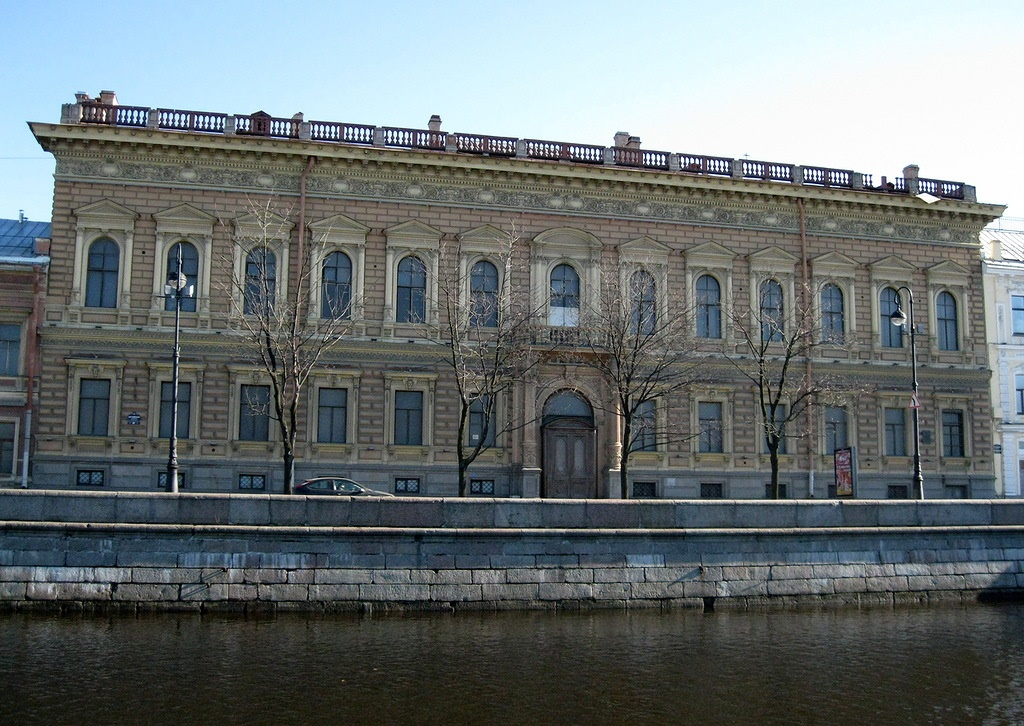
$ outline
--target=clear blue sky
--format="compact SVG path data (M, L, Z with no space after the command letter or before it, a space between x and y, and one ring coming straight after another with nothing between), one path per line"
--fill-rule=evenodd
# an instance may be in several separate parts
M71 102L76 91L114 90L122 104L237 113L261 110L284 118L301 110L307 118L425 129L430 114L441 114L445 130L609 145L616 130L640 136L645 148L852 169L879 176L900 176L906 163L920 164L922 176L975 184L980 201L1011 205L1006 215L1024 218L1024 1L779 0L759 2L552 0L486 1L197 2L0 0L4 31L0 62L6 100L0 106L0 217L50 218L53 162L30 136L27 121L58 122L61 103Z

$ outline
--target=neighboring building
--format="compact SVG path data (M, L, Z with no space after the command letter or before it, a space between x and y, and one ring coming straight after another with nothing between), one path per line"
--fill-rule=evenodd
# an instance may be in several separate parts
M987 228L981 234L989 355L993 375L991 385L993 407L996 472L996 493L1001 496L1021 497L1024 478L1024 220L1001 220L999 225Z
M17 220L0 219L0 486L28 485L30 478L32 411L38 399L36 388L38 372L37 338L36 333L45 290L50 231L50 223L28 221L22 214Z
M609 270L648 269L644 309L666 311L690 306L709 381L643 411L650 426L678 431L671 444L644 437L632 457L631 496L763 498L769 476L768 454L756 423L755 393L730 362L740 349L727 312L759 304L750 291L770 291L770 313L787 322L803 289L815 290L814 307L837 342L798 364L807 375L845 380L855 392L816 408L786 441L781 457L783 491L789 498L826 497L833 482L832 449L848 444L858 447L858 497L908 496L914 443L910 412L911 357L907 339L888 321L901 285L914 291L920 378L921 447L926 497L985 497L994 494L992 423L978 233L1004 209L977 202L973 186L920 178L912 165L891 182L851 171L642 150L637 138L618 133L612 148L444 132L435 116L425 131L305 120L122 106L106 91L96 101L83 94L63 108L61 124L31 123L37 141L56 158L51 280L42 331L43 370L36 474L48 486L155 489L163 483L173 315L162 292L179 241L199 297L182 315L180 453L186 488L226 491L281 490L280 446L272 423L251 403L268 394L268 382L239 348L236 315L253 301L248 293L225 293L226 270L248 271L256 251L238 247L256 226L251 203L269 204L278 217L268 253L275 266L273 295L285 295L310 238L326 239L329 251L315 261L310 314L330 316L334 299L351 300L354 335L326 357L309 385L302 418L298 477L338 473L402 494L454 494L456 485L454 384L424 336L443 314L438 305L439 251L458 244L461 270L491 265L495 275L464 282L466 296L485 293L503 273L495 252L513 227L523 270L511 278L540 307L535 338L572 347L581 304L597 299ZM473 493L502 496L618 497L619 420L607 411L607 385L587 368L551 362L533 370L498 402L498 417L525 423L501 435L470 469ZM479 415L467 435L481 434Z

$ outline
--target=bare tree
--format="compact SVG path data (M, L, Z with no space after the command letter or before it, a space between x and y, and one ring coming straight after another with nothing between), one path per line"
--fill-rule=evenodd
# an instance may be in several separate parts
M485 450L492 447L500 435L519 426L508 409L499 420L499 401L507 396L526 373L538 364L540 356L532 343L534 312L530 307L528 292L522 283L526 273L517 264L518 237L514 227L510 233L494 229L487 253L472 256L465 253L461 242L441 247L438 286L440 322L428 329L428 339L439 347L441 360L452 372L459 405L457 436L458 482L459 496L468 495L468 469Z
M234 312L233 323L243 339L247 356L269 379L269 397L251 396L243 403L254 416L266 416L277 422L281 440L285 493L290 493L293 486L300 403L311 373L326 353L350 332L352 307L351 284L318 277L313 265L321 256L324 240L307 240L305 230L300 228L298 245L288 245L293 225L288 219L291 210L277 211L274 196L263 202L250 200L248 215L236 221L232 257L224 261L231 273L225 277ZM310 292L317 284L323 309L310 314ZM289 268L295 273L289 279Z
M692 327L693 321L691 308L668 298L665 289L658 295L657 264L634 261L626 264L605 266L600 300L581 308L579 337L581 354L577 362L598 372L609 385L609 400L596 402L596 406L618 417L620 433L619 477L622 498L627 499L630 461L633 452L690 438L685 432L673 429L665 418L659 428L655 414L655 405L666 406L675 394L688 389L702 379Z
M794 438L793 425L815 403L839 396L845 389L844 382L826 374L814 375L808 364L815 350L823 346L841 347L846 344L841 324L822 324L813 300L820 291L808 286L797 287L797 299L787 302L782 283L774 277L767 276L757 280L757 288L751 291L751 305L747 308L734 308L728 312L738 341L739 355L726 357L741 375L753 384L758 416L757 432L764 437L770 460L771 474L770 490L772 498L780 498L779 457L787 439Z

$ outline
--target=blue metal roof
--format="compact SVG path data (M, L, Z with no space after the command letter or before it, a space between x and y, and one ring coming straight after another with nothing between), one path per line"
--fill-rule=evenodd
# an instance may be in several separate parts
M28 261L39 257L35 251L35 239L40 238L50 238L51 226L50 222L37 222L21 219L0 219L0 258L16 258L23 257Z

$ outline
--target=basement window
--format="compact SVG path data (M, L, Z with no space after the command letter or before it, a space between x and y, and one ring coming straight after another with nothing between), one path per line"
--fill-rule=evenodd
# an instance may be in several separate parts
M87 486L102 487L105 483L105 472L102 470L77 470L76 479L77 486Z
M266 474L260 474L254 475L248 474L240 474L238 481L240 490L265 490L266 486Z

